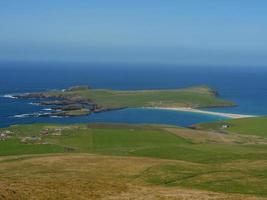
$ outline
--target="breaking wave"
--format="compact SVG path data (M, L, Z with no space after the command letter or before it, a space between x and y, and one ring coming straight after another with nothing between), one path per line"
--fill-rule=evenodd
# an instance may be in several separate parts
M34 113L30 113L22 114L14 115L13 117L17 118L21 118L36 117L47 116L51 115L51 113L43 112L36 112Z
M6 95L2 95L1 97L8 98L16 99L18 98L10 94L4 94Z
M41 103L37 103L31 102L28 104L33 105L39 106L40 104Z

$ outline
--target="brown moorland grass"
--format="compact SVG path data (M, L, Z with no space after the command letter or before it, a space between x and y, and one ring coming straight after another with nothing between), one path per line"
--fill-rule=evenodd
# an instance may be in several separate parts
M267 138L263 138L259 136L255 135L247 135L235 133L222 133L213 131L209 131L195 130L184 128L170 127L163 128L163 129L178 136L189 140L193 143L214 143L233 144L237 144L235 143L244 144L267 144Z
M159 168L163 166L176 166L182 168L206 168L208 164L201 164L182 161L167 160L147 158L123 157L104 156L88 154L49 154L51 155L33 156L9 156L1 158L0 173L0 199L15 200L31 200L36 199L40 200L59 199L90 199L94 200L98 199L139 200L143 199L150 200L154 199L165 200L191 199L208 200L244 200L259 200L264 198L247 195L218 193L192 189L184 188L176 186L170 187L152 184L147 182L147 171ZM226 167L237 168L256 167L260 165L266 165L266 163L251 163L244 161L229 163L219 167L223 168ZM199 178L200 181L204 179L215 179L208 174L202 174Z

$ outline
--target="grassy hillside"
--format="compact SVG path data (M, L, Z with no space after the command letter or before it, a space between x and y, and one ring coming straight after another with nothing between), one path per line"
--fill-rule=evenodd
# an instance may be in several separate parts
M254 135L261 136L267 138L267 117L256 117L254 118L249 118L237 119L222 121L210 123L199 124L195 126L195 127L199 129L216 131L225 132L236 133L248 135Z
M256 196L251 194L266 195L266 182L264 182L266 167L266 162L262 161L254 162L241 161L232 163L225 163L221 165L210 165L193 163L189 162L142 158L104 156L85 154L56 154L54 155L4 157L0 158L1 165L0 166L0 199L11 200L19 200L24 199L31 200L35 199L42 200L53 199L80 200L84 199L123 200L127 199L132 200L181 200L195 199L202 200L263 200L263 197ZM240 193L251 193L250 195L238 194L229 193L229 192ZM219 193L204 190L220 191Z
M0 193L9 192L16 197L20 195L29 197L31 194L40 195L40 193L47 194L60 198L64 197L81 199L88 195L93 199L108 199L109 194L119 195L119 200L128 195L141 195L137 199L152 192L154 196L149 199L168 199L166 195L173 194L173 199L178 199L189 189L198 189L216 192L246 194L267 197L267 145L267 141L262 138L251 135L210 133L170 126L148 125L139 126L135 125L82 124L68 125L36 124L32 125L20 125L0 130L8 132L9 137L4 141L0 141L0 177L0 185L6 186L0 188ZM245 199L249 196L218 194L214 193L215 196L236 199ZM193 199L202 193L204 199L208 199L209 195L205 192L190 190L190 195L197 195ZM25 154L40 154L35 156L22 156ZM181 194L174 193L176 189L181 190ZM41 156L45 153L53 153L49 155ZM95 154L93 156L85 153ZM59 188L50 190L48 188ZM64 153L59 155L54 153Z

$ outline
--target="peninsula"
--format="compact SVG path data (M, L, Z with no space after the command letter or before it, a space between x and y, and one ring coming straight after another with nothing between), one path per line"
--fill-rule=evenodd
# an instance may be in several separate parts
M22 94L14 96L18 98L35 99L40 99L40 105L49 106L54 112L44 115L45 116L55 115L56 116L77 116L86 115L93 113L107 111L116 109L146 107L175 108L204 108L215 107L236 106L233 102L218 98L218 92L206 86L199 86L186 88L176 89L146 90L127 90L123 91L119 90L101 89L93 89L87 86L77 86L66 89L43 92Z

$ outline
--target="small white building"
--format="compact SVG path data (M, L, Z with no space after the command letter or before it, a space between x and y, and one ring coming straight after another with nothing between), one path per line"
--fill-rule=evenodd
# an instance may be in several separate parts
M0 140L5 140L7 137L8 136L4 133L0 133Z
M225 129L231 127L228 125L224 124L223 126L222 124L222 129Z

